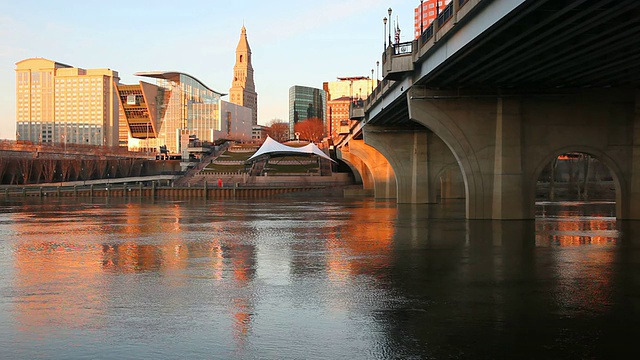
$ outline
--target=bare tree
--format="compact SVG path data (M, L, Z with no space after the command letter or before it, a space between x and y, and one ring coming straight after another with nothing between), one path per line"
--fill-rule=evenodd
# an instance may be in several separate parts
M142 160L137 160L134 165L133 174L137 174L137 176L141 176L143 171L144 161Z
M82 166L82 160L80 159L75 158L69 160L74 179L77 181L80 177L82 175L81 173L83 169Z
M583 171L582 192L582 200L587 201L589 196L588 191L588 187L589 177L591 173L591 161L592 157L590 155L586 154L581 154L581 159L583 167Z
M125 177L129 177L132 173L134 169L135 161L133 158L127 158L125 159L120 159L118 162L118 167L122 176Z
M67 181L70 179L70 175L72 167L71 161L68 159L64 159L60 161L60 165L59 165L61 181Z
M551 170L549 188L549 200L554 202L555 198L555 184L556 170L558 163L558 157L556 156L553 160L551 164Z
M94 159L90 159L86 160L82 160L82 166L84 169L84 174L82 174L83 181L84 180L88 180L93 178L96 171L96 160Z
M279 119L273 119L270 123L268 133L270 137L277 141L281 142L286 141L290 139L289 128L289 124Z
M54 177L56 170L56 160L52 159L43 159L40 163L43 179L44 177L44 182L49 183L53 182Z
M20 176L21 174L22 184L26 184L28 183L31 176L31 174L33 166L33 161L32 159L24 158L19 158L17 164L18 162L18 168Z
M5 174L7 173L7 169L9 162L10 161L2 157L0 157L0 184L4 183L2 182Z
M105 176L107 172L108 165L108 161L105 159L96 159L95 162L95 166L96 166L95 170L98 177L99 178L105 178Z

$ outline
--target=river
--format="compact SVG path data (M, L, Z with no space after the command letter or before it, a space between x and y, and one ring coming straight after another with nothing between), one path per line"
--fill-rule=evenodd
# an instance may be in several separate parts
M127 201L116 199L0 199L0 359L507 359L613 359L634 350L640 328L640 226L635 222L616 221L614 203L538 203L536 221L464 221L462 202L432 205L399 205L386 201L298 196L267 200L237 201Z

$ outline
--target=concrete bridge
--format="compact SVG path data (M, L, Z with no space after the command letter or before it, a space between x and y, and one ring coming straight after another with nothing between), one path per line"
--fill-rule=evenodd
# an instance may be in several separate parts
M559 155L571 152L589 153L607 165L613 177L616 191L617 217L623 219L640 219L640 17L640 0L453 0L416 41L389 45L382 56L383 80L361 108L351 108L351 119L357 121L350 134L336 142L339 156L361 177L365 189L373 191L376 198L396 198L398 203L429 203L445 197L465 197L468 219L533 219L536 182L544 167Z

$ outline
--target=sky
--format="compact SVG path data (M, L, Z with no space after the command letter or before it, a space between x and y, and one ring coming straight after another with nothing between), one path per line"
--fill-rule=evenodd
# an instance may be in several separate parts
M419 0L333 0L311 1L288 0L266 1L230 0L152 1L140 0L84 1L0 0L0 122L0 139L15 139L15 63L28 58L41 57L84 69L107 68L117 71L123 84L136 84L140 81L155 83L155 79L134 76L139 71L179 71L193 76L213 90L227 94L231 86L236 47L244 24L251 49L255 83L258 96L258 124L268 125L274 118L288 121L288 90L293 84L321 88L323 83L347 76L368 76L382 74L375 62L382 60L385 32L383 18L388 16L387 9L392 8L392 20L400 25L402 41L412 41L414 8L419 5Z

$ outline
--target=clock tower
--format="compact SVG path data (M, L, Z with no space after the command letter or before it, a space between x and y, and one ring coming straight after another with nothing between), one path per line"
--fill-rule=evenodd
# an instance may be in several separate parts
M251 50L247 39L246 28L243 26L241 30L241 34L239 42L236 49L236 61L234 66L234 70L232 86L229 91L230 101L232 103L246 107L251 108L253 112L252 117L252 125L257 125L257 95L255 88L251 55Z

